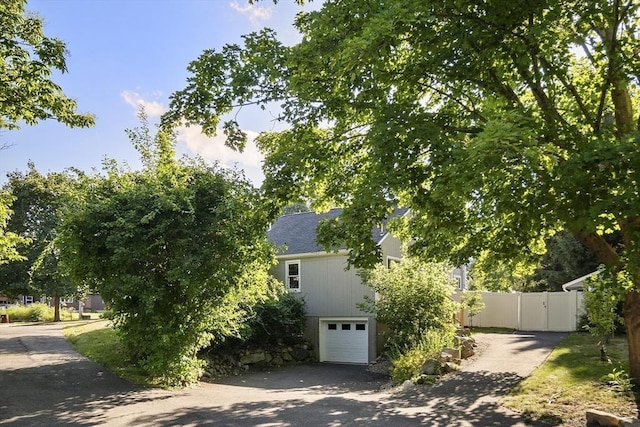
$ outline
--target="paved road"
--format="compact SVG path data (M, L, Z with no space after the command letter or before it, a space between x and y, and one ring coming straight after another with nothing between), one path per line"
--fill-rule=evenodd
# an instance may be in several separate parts
M499 401L522 377L527 375L544 360L565 334L541 333L479 336L480 347L486 349L481 356L436 386L380 391L386 379L357 366L317 364L231 378L212 384L202 384L192 389L173 391L141 389L104 371L102 367L77 354L62 337L61 324L28 326L0 325L0 425L49 426L59 425L152 426L178 425L189 426L418 426L502 426L525 425L519 416L500 407Z

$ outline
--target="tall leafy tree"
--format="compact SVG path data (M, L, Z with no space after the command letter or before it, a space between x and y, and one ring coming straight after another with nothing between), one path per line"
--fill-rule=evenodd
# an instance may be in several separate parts
M406 236L411 238L413 254L461 263L485 249L499 258L526 259L543 253L545 238L565 228L612 270L626 270L634 285L625 295L624 316L628 334L631 377L640 381L640 170L637 98L640 70L639 3L631 0L495 0L491 1L327 0L320 10L299 15L295 21L303 40L286 47L270 29L245 36L244 45L227 45L219 52L208 50L188 66L192 74L185 89L174 94L165 124L180 120L201 125L205 133L214 133L219 126L227 133L229 145L242 148L245 138L237 114L220 126L221 115L246 105L270 106L280 102L280 118L291 125L288 131L261 135L258 142L265 153L265 188L281 200L304 197L321 205L338 204L345 207L341 217L325 224L318 234L328 247L347 243L354 263L369 266L379 256L368 231L398 204L409 206L414 214L404 219ZM623 245L611 246L606 236L618 232Z
M78 287L67 278L58 262L58 250L56 246L57 230L60 223L60 210L78 189L79 178L71 173L52 173L44 175L37 171L34 164L30 162L27 173L15 172L9 174L4 189L13 196L12 208L14 213L7 225L7 229L23 239L23 243L17 247L23 255L23 259L0 266L0 293L13 297L20 295L42 295L52 298L55 309L54 320L59 321L60 297L82 297L85 293L85 286Z
M244 307L263 298L269 291L268 271L272 257L272 250L266 239L267 218L256 207L259 195L246 179L232 172L198 163L176 161L171 133L160 132L152 138L143 116L143 126L128 133L142 155L144 170L137 172L110 169L107 177L96 181L89 191L69 206L60 240L63 260L71 276L78 283L88 279L94 283L111 311L126 354L152 378L165 385L186 385L196 380L202 365L197 356L198 351L214 340L218 342L239 332Z
M541 259L531 278L535 284L533 289L541 291L562 291L562 285L572 280L593 272L597 270L599 263L597 259L589 249L579 242L569 232L562 231L546 240L546 252Z
M10 205L13 200L13 196L9 193L4 191L0 191L0 265L24 259L24 257L19 253L17 248L19 245L28 243L28 240L11 231L7 230L7 224L11 216L12 212Z
M90 115L76 113L77 104L74 100L64 95L60 86L53 81L51 76L54 71L66 72L66 46L60 39L44 36L42 19L25 11L26 0L5 0L0 3L0 65L0 129L6 128L11 129L18 128L20 122L32 125L42 120L53 119L72 127L85 127L93 125L95 119Z

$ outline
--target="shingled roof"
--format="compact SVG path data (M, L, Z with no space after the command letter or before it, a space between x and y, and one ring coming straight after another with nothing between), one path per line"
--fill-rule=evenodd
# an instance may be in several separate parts
M284 215L278 218L268 232L268 240L280 248L279 255L289 255L322 252L325 252L324 248L316 242L316 228L321 220L334 218L340 215L343 209L333 209L325 213L306 212ZM372 235L374 242L379 243L387 233L386 229L383 231L377 227L372 228ZM389 219L394 217L404 215L407 211L406 207L401 209L397 209L390 215Z

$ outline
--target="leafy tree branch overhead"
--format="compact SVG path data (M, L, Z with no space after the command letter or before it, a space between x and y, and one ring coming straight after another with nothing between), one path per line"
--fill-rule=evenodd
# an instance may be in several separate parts
M47 119L53 119L72 127L85 127L94 125L94 116L87 114L76 113L77 105L76 101L64 95L61 87L52 80L51 76L54 71L63 73L67 71L65 45L60 39L44 36L42 19L25 11L26 0L4 0L0 5L0 72L0 128L17 129L21 122L31 125Z
M640 196L640 147L638 143L639 3L632 1L539 1L445 2L329 0L317 11L299 14L295 23L303 40L288 47L269 29L244 36L244 44L207 51L189 65L190 76L184 89L175 93L164 124L181 121L202 126L206 133L216 132L224 116L247 104L264 106L275 101L281 104L280 120L289 124L287 132L261 134L258 141L266 156L264 189L278 198L274 211L289 200L308 199L319 205L342 205L345 213L319 231L323 243L331 248L344 243L351 249L351 262L366 267L380 257L371 243L370 227L386 217L395 204L410 207L413 214L398 227L413 243L410 251L425 258L460 263L486 249L496 258L526 259L542 252L544 239L564 227L612 270L626 269L634 285L625 297L625 321L629 334L631 375L640 379ZM231 146L242 148L245 137L235 117L221 124ZM617 232L621 239L606 239Z

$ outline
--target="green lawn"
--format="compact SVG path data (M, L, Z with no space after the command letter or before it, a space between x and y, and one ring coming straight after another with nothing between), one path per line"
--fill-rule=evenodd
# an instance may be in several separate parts
M64 327L63 332L66 338L76 349L80 353L92 360L102 365L116 375L126 379L136 384L144 386L156 386L156 384L151 383L138 368L134 367L121 351L121 347L116 333L110 325L109 321L93 321L72 326Z
M621 416L636 416L636 405L632 393L622 392L600 379L616 370L620 371L627 368L627 347L625 338L614 338L608 347L610 362L601 362L600 358L597 339L585 333L573 333L560 344L551 354L545 363L541 366L529 377L519 384L505 400L504 405L533 419L542 420L554 425L573 426L584 426L586 409L598 409Z

